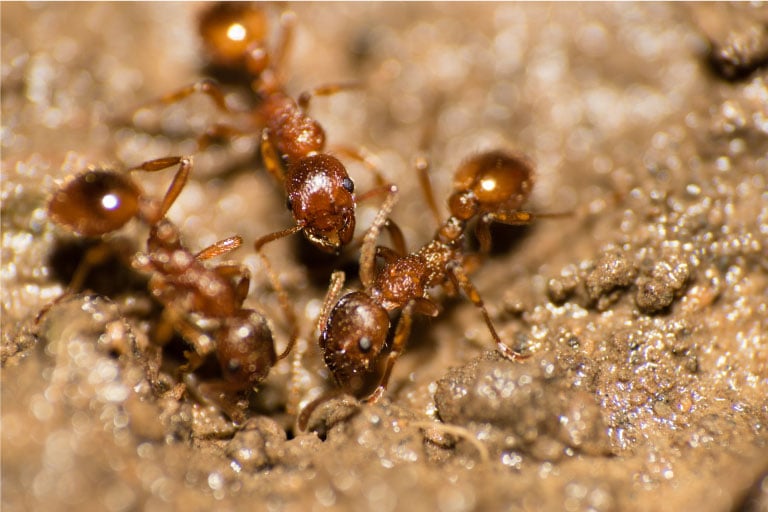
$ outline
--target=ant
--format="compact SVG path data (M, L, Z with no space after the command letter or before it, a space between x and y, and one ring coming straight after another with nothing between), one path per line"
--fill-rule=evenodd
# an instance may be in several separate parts
M161 327L173 327L194 349L182 371L190 373L202 364L204 357L215 350L227 390L241 391L250 389L265 379L270 369L292 349L297 335L292 335L284 352L277 355L268 322L260 313L242 307L249 291L250 275L248 269L240 265L224 264L211 268L204 265L204 261L233 251L242 244L241 236L234 236L218 241L195 254L182 245L179 230L165 216L185 185L192 168L192 160L188 157L168 157L146 162L132 169L153 172L180 165L159 206L147 200L140 188L128 175L111 170L93 169L69 179L52 197L48 205L49 215L53 221L80 236L102 238L112 232L118 230L134 218L142 219L150 228L146 252L134 255L132 265L136 269L150 274L148 287L152 296L163 305L163 323L158 331L161 346L173 333ZM103 254L105 249L97 246L94 251L87 252L63 297L81 286L88 270ZM262 256L290 323L295 326L295 319L277 279ZM61 298L38 314L38 323L46 311ZM206 325L205 329L198 328L196 324ZM230 417L238 416L229 410Z
M224 381L213 387L225 392L238 392L251 390L265 379L274 365L289 354L297 338L295 316L281 287L266 258L262 257L273 286L277 292L286 317L293 330L287 345L282 353L277 354L271 330L265 317L257 311L243 307L250 285L250 272L243 265L223 264L210 268L202 263L211 258L228 253L240 246L243 240L238 236L221 240L195 254L191 252L182 244L178 229L166 218L151 226L146 252L134 256L133 267L151 275L148 287L151 293L164 307L164 324L174 328L194 348L194 352L186 354L188 361L180 370L187 376L202 365L207 355L215 352ZM225 413L236 422L242 419L242 414L217 399Z
M251 90L256 98L256 106L240 113L227 104L224 93L212 79L205 79L163 97L159 101L166 104L175 103L195 93L207 94L220 110L232 114L245 114L248 126L241 128L223 124L214 124L197 141L201 150L207 147L213 139L221 137L231 138L260 132L260 152L265 168L284 187L287 205L296 223L293 227L266 235L258 239L254 245L257 251L270 242L302 231L310 243L325 253L336 254L353 239L355 228L355 203L379 193L394 193L369 157L359 150L339 146L335 151L362 162L374 175L377 187L365 194L355 198L354 184L341 161L335 156L325 152L325 131L318 121L306 114L312 96L329 95L357 86L353 84L336 84L319 87L294 99L285 91L282 62L291 41L294 17L290 11L282 14L280 24L280 36L273 52L268 51L266 41L266 17L261 7L248 3L218 3L203 12L199 25L201 37L214 64L245 72L251 81Z
M439 227L433 239L416 251L406 254L400 237L393 238L395 249L375 245L381 229L391 222L387 217L396 200L386 201L364 238L360 261L360 279L364 289L339 296L344 280L344 272L335 272L318 320L319 344L326 363L341 390L371 402L376 402L383 396L395 363L403 351L415 313L433 317L439 315L439 307L429 294L429 288L441 287L450 295L455 295L459 289L479 308L500 354L511 361L518 361L526 357L501 341L479 293L469 279L468 274L479 265L479 257L490 250L490 223L497 222L514 225L529 224L533 214L519 209L530 195L533 184L533 167L526 159L497 150L476 155L463 163L454 174L454 190L448 201L450 215ZM435 218L440 219L427 176L428 163L423 159L417 159L417 168L421 175L421 184ZM464 246L467 224L477 218L476 232L480 247L479 253L468 253ZM324 395L309 404L299 416L299 428L305 427L312 410L329 397ZM389 347L390 313L399 310L401 314ZM375 263L376 256L384 260L383 267L376 271ZM372 389L370 378L379 376Z

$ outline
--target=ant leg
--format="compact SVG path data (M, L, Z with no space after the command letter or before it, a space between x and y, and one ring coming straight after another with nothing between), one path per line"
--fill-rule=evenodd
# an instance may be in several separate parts
M160 340L160 345L164 345L170 338L173 334L174 330L179 333L184 340L192 346L195 355L202 359L214 351L215 347L214 340L209 336L201 331L182 316L182 314L174 309L166 307L163 312L160 326L156 330L155 336L162 333L166 338ZM186 371L188 364L181 367ZM194 362L198 359L187 358ZM194 366L190 371L193 371L198 367Z
M197 150L202 151L209 147L216 139L232 139L250 134L248 132L230 125L218 123L207 128L205 132L197 138Z
M453 265L447 270L455 285L463 291L476 307L480 309L487 326L496 344L497 349L500 354L507 359L513 361L517 361L528 357L510 348L502 342L494 326L482 299L477 290L471 282L462 265Z
M271 63L270 68L274 71L277 84L284 84L286 79L284 70L285 68L285 59L293 40L293 31L296 21L296 17L294 13L290 11L284 11L280 17L280 23L279 38L270 57Z
M198 252L195 256L197 260L202 261L226 254L240 247L243 241L242 237L235 235L218 241L210 246L205 248Z
M382 226L389 234L396 251L398 251L401 256L407 254L404 236L401 230L397 224L389 218L387 218L384 225ZM374 196L379 195L384 193L388 194L392 194L393 185L389 184L374 188L361 195L356 197L356 202L362 202Z
M186 86L176 91L150 101L144 102L133 108L131 117L143 109L156 108L163 105L169 105L179 102L192 95L201 93L211 98L211 99L219 110L228 113L239 113L227 105L225 96L218 83L210 78L206 78Z
M475 253L465 255L462 260L461 265L466 275L471 275L477 271L482 266L484 259L482 255Z
M278 154L269 136L269 130L265 128L262 132L261 139L260 150L263 162L266 169L279 183L283 183L284 179L284 171L281 157Z
M184 87L177 91L168 94L149 104L158 103L167 104L165 105L176 103L192 95L199 93L205 94L213 100L219 110L230 113L236 112L227 105L225 96L218 83L211 79L206 78Z
M321 333L328 321L331 311L340 298L341 293L345 280L345 275L343 271L334 271L331 277L331 282L316 323L315 333Z
M498 222L509 225L525 225L531 223L533 219L533 214L525 211L513 211L509 212L498 212L490 213L486 215L488 221ZM564 214L551 214L554 215L569 215L566 213Z
M523 211L513 211L511 212L506 212L490 213L482 216L479 220L475 228L475 234L478 240L480 247L479 253L486 254L490 252L491 247L490 222L497 222L509 225L525 225L531 223L533 219L533 214Z
M413 300L403 309L395 331L392 348L387 358L383 375L378 386L368 398L364 400L367 403L376 403L383 395L387 386L395 363L402 353L411 331L414 312L427 316L436 317L439 312L437 305L428 299L422 297L418 297Z
M388 231L391 241L394 246L394 249L386 248L394 254L398 256L404 256L407 254L405 240L401 230L391 219L387 219L386 223L383 227ZM363 239L357 236L349 245L347 249L350 251L356 250L362 245ZM375 256L388 257L383 255L377 253ZM377 249L384 246L377 246Z
M236 264L224 264L216 267L213 270L223 277L230 279L235 283L235 288L237 303L241 305L247 297L250 286L251 274L247 266Z
M482 216L478 221L475 227L475 235L479 244L479 253L485 255L489 254L492 246L490 227L490 222Z
M438 127L438 122L439 112L445 102L443 95L437 92L432 98L425 113L421 136L418 147L417 156L413 159L413 164L417 172L421 191L438 227L442 224L442 219L438 205L435 198L433 189L429 175L429 171L431 166L427 155L428 149L431 145Z
M316 337L323 330L332 309L340 297L345 279L344 271L334 271L331 277L331 283L318 316L312 336ZM289 393L289 414L295 414L301 400L299 395L301 387L300 382L300 373L302 369L302 359L309 345L303 342L295 352L291 365L292 365ZM307 422L311 413L320 403L331 398L341 391L334 389L334 394L329 397L327 392L302 409L301 413L297 417L297 429L301 431L305 430Z
M108 241L100 240L97 244L86 249L82 258L78 264L68 285L62 294L44 306L36 316L33 325L38 326L43 318L52 308L60 303L65 299L81 291L90 272L93 268L107 261L111 257L116 255L125 261L126 266L130 267L130 261L128 256L134 249L127 240L119 238Z
M433 190L429 176L429 172L430 164L426 157L420 156L415 159L414 165L418 173L419 182L426 201L435 219L435 221L438 226L442 224L440 213L435 199Z
M308 347L308 342L297 343L293 351L293 355L291 359L288 392L288 397L286 407L286 413L290 416L296 416L301 400L302 379L303 361L305 355Z
M339 388L334 388L323 393L317 398L313 400L303 408L297 418L296 427L299 432L305 432L312 414L320 405L333 399L344 395L345 394L343 390Z
M131 251L126 244L122 244L117 248L112 245L115 241L110 242L100 241L97 245L88 248L77 267L69 284L64 295L76 293L81 290L90 271L95 267L103 263L115 254L120 255L122 250Z
M376 243L382 228L389 222L388 218L398 198L399 193L397 185L389 185L389 192L373 221L371 226L365 234L363 240L361 251L359 276L364 288L368 291L373 282L375 270Z
M358 82L350 82L346 83L328 84L316 87L309 91L302 92L297 99L297 103L304 112L308 109L310 101L313 96L327 96L335 94L342 91L358 89L362 88L362 84Z
M238 389L233 388L231 384L224 382L201 382L191 371L183 374L183 386L193 400L204 406L212 406L229 418L235 424L241 424L247 419L244 410L247 408L245 402L238 397Z
M329 153L335 153L340 154L357 161L363 164L374 176L377 187L385 187L387 182L384 178L379 166L374 161L374 156L364 148L354 148L347 146L335 146L330 149Z
M390 219L388 219L384 227L388 231L391 240L394 246L394 252L399 256L404 256L407 254L405 241L404 236L401 230L397 224Z
M175 201L187 182L192 168L192 157L166 157L145 162L129 170L134 171L154 172L163 170L177 164L179 167L164 197L158 210L150 215L144 214L150 224L155 224L166 215L167 212Z
M469 430L463 427L456 425L445 424L440 422L426 421L412 421L404 420L403 424L419 428L424 430L425 436L430 429L442 434L449 434L465 440L473 446L479 454L481 463L487 463L490 459L488 450L484 444Z
M290 327L290 332L288 344L282 353L276 356L278 361L285 358L293 348L298 338L298 323L295 311L289 300L288 296L274 271L268 258L261 250L261 246L257 241L255 245L255 249L261 259L266 271L271 284L276 292L286 320Z
M401 254L396 251L389 248L385 246L376 246L376 256L384 259L386 263L391 263L395 261L401 257Z
M391 349L387 357L383 374L378 386L364 402L367 403L375 403L383 397L395 363L402 353L411 330L415 302L411 302L403 309L397 325Z
M265 235L256 240L254 247L257 252L260 252L265 245L276 240L289 236L298 232L302 230L304 226L298 224L290 228L280 231Z

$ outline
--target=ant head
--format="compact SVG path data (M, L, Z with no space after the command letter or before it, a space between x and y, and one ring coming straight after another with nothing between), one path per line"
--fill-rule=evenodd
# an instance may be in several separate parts
M451 214L463 220L467 220L476 215L497 212L518 210L530 194L533 184L533 165L522 157L511 155L499 150L479 154L465 161L459 168L454 176L454 192L449 199L449 206Z
M290 169L286 183L287 203L297 223L302 225L306 237L318 248L329 253L338 253L342 247L350 242L353 236L355 227L353 185L342 163L333 156L326 154L316 154L301 159Z
M217 344L217 355L224 377L227 381L244 389L250 386L256 385L265 379L277 360L272 335L266 320L262 315L252 310L242 310L238 315L226 319L223 326L216 332Z
M59 190L55 192L48 205L48 214L54 222L81 236L94 237L101 236L120 228L139 213L141 192L137 185L127 176L113 171L101 170L91 170L74 177L65 183Z
M353 292L342 297L334 307L321 335L320 342L326 364L341 387L354 394L364 388L371 374L375 369L380 354L385 345L390 324L388 313L369 296L362 292Z
M199 31L211 59L215 64L226 67L237 68L245 65L250 73L257 76L269 66L269 56L264 44L267 34L267 21L265 13L258 7L248 2L219 2L204 11L199 20Z

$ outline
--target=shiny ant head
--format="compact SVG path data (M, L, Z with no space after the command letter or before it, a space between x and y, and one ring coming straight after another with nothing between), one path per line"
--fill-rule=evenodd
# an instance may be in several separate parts
M227 318L217 333L217 355L225 380L243 389L257 385L265 379L277 360L272 335L266 320L261 314L251 310L242 310L237 316Z
M342 297L334 307L321 335L320 344L326 364L341 387L356 395L366 384L370 375L375 369L382 350L385 346L390 323L386 310L375 303L371 297L362 292L353 292Z
M531 164L521 157L508 154L498 150L479 154L465 161L459 168L454 177L454 192L449 199L449 207L451 214L463 220L467 220L477 215L518 210L530 194L533 184L533 169Z
M48 214L54 222L79 235L89 237L101 236L120 228L139 213L141 192L137 186L129 177L113 171L101 170L91 170L74 177L55 192L48 205Z
M302 225L305 235L315 246L329 253L336 253L352 239L355 228L353 184L341 162L333 156L326 154L316 154L301 159L292 168L285 185L287 196L287 203L297 223Z
M268 28L266 15L260 8L248 2L221 2L215 4L206 10L199 19L199 31L212 62L223 67L240 68L245 65L250 73L257 76L268 67L269 63L268 53L264 46Z

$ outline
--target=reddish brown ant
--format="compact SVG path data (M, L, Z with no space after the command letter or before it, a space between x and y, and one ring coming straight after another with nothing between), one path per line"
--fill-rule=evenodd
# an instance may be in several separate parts
M244 112L247 126L241 128L223 124L213 125L199 140L199 148L206 148L214 138L259 133L262 159L268 172L283 185L287 200L287 205L295 220L295 226L262 237L254 244L257 250L270 242L301 231L314 246L327 253L337 253L352 240L355 228L355 201L377 193L392 192L392 186L387 186L378 170L362 152L348 148L338 148L338 152L362 162L374 174L377 188L363 196L354 197L354 184L339 158L325 152L325 132L319 122L305 112L313 95L329 95L354 86L341 84L324 86L302 94L296 100L285 92L281 73L283 57L291 39L293 16L286 12L281 18L281 35L271 58L265 43L266 21L261 7L246 3L214 5L203 13L200 23L201 35L213 62L232 67L241 67L252 80L251 89L256 98L256 106ZM223 92L214 81L206 79L161 98L163 104L173 103L199 92L211 97L220 110L233 114L239 113L228 106Z
M406 254L400 242L396 241L394 249L375 245L381 229L389 223L387 216L395 201L386 201L364 238L360 266L360 278L364 289L349 293L339 298L344 279L343 272L335 272L318 321L320 332L319 344L326 363L341 390L373 403L384 394L394 365L403 351L415 313L435 317L439 312L438 306L429 293L429 288L442 287L450 296L460 290L478 307L501 355L514 362L525 357L502 342L478 292L469 279L470 269L480 263L478 257L490 250L490 223L527 224L532 220L532 214L519 210L530 194L533 183L533 168L525 159L499 151L491 151L473 157L461 164L454 177L454 191L448 201L450 216L439 227L433 239L416 251ZM477 234L480 245L480 253L469 253L465 247L464 240L468 222L477 218ZM426 173L426 160L419 160L417 167L424 178L421 182L433 213L439 218ZM327 394L309 404L300 415L299 426L303 429L313 408L327 399ZM392 340L389 346L390 312L401 311ZM383 267L375 271L375 257L384 259ZM370 381L377 377L374 389Z
M69 231L83 237L100 239L120 229L132 219L137 218L149 225L155 224L164 217L187 182L193 163L189 157L167 157L145 162L128 171L158 172L178 164L178 169L163 199L159 205L147 200L139 185L126 173L103 169L91 169L71 177L52 195L47 207L49 217L57 224ZM80 289L90 268L99 262L110 250L109 244L103 243L87 251L69 284L70 291Z
M205 260L231 252L242 244L242 237L234 236L221 240L195 254L183 247L178 230L165 216L183 188L193 165L189 157L169 157L146 162L131 170L158 171L178 164L179 168L159 206L146 199L138 185L126 174L100 169L91 170L70 179L52 196L47 208L51 219L70 231L85 237L102 237L119 229L133 218L138 218L150 226L146 252L134 255L133 267L150 274L149 291L164 307L164 324L175 329L195 350L182 370L193 371L210 352L216 353L227 388L236 391L250 389L264 379L272 367L289 353L295 341L295 333L282 354L276 354L272 335L265 318L256 311L242 308L249 289L250 275L246 267L226 264L210 268L204 265ZM69 286L69 292L79 289L90 266L96 263L104 249L97 247L96 251L88 251ZM278 293L290 324L295 325L295 319L277 280L268 266L268 272ZM158 336L160 343L165 342L171 333ZM38 321L47 310L48 305L38 317ZM206 325L204 330L196 325Z
M242 265L224 264L210 268L203 264L205 260L228 253L240 246L243 240L238 236L221 240L193 255L181 242L178 230L170 221L163 219L151 226L146 253L137 254L133 263L135 268L151 274L148 290L164 307L164 318L194 349L194 353L187 354L189 361L181 370L189 374L201 365L208 354L215 353L225 383L215 386L224 391L249 391L264 380L273 366L288 355L296 340L296 320L280 285L267 264L267 270L293 332L284 351L277 355L271 331L264 316L255 310L242 308L250 286L250 272ZM241 413L229 407L225 401L216 400L233 420L241 419Z

